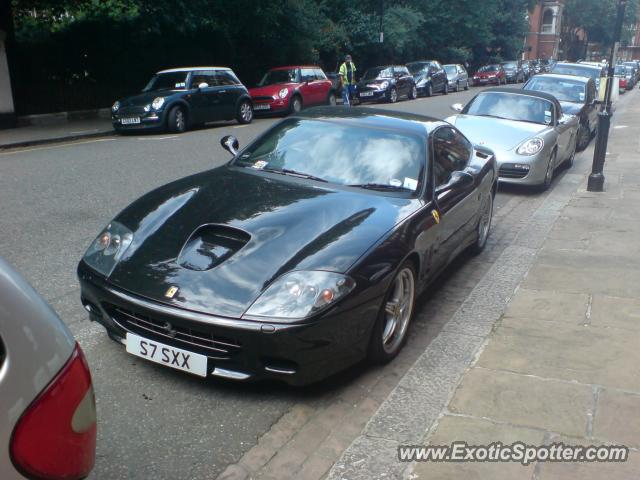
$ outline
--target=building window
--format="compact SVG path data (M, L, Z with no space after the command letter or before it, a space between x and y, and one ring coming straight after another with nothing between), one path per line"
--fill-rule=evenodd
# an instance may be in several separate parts
M554 13L552 9L546 9L543 14L542 22L542 26L541 33L554 33Z

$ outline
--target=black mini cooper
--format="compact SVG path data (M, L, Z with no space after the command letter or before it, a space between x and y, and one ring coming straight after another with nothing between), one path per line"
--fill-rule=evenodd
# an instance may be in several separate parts
M166 129L173 132L183 132L191 126L219 120L231 120L235 118L239 123L250 123L253 118L253 107L251 99L246 88L239 80L231 69L223 67L195 67L164 70L155 74L141 93L115 102L112 107L112 123L116 131L150 129Z

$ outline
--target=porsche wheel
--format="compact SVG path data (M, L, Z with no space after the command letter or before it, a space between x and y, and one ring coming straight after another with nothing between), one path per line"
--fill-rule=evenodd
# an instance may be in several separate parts
M371 361L377 363L385 363L393 359L401 349L406 340L406 335L413 313L416 294L416 275L414 265L409 261L405 261L398 270L386 294L373 330L369 346L368 356Z
M479 254L484 250L489 235L492 219L493 211L494 195L490 193L485 200L481 209L481 213L477 228L477 237L476 241L472 246L472 252L475 254Z
M540 191L544 191L548 190L552 183L554 171L554 167L557 151L554 150L549 159L546 170L545 176L543 181L540 185Z

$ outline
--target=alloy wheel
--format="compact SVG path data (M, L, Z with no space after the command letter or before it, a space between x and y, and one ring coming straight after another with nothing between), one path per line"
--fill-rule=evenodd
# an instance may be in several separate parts
M328 103L331 106L335 106L336 104L336 98L335 94L331 93L329 96Z
M184 111L180 108L178 108L175 114L175 121L176 131L181 132L185 130L186 124Z
M487 205L484 210L478 226L478 236L477 247L480 251L485 246L489 233L492 219L493 209L493 196L490 194L487 200Z
M397 91L394 87L390 91L389 95L389 99L391 103L395 103L396 102L398 98Z
M403 342L412 313L415 294L415 284L414 275L410 268L404 267L397 275L394 280L392 292L385 305L384 309L385 321L382 333L382 346L384 351L388 354L394 353L400 346Z
M244 123L250 123L252 119L253 115L253 111L250 104L247 102L243 102L241 105L240 110L240 114L241 118Z
M294 97L294 98L292 101L292 111L295 113L299 113L302 109L302 104L299 98L298 97Z
M418 94L417 91L417 87L414 85L412 88L411 94L411 98L413 99L417 98Z

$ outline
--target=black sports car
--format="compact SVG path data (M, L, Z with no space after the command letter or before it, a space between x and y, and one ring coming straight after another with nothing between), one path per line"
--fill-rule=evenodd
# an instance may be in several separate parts
M149 129L166 130L181 133L191 126L214 121L235 119L240 123L250 123L253 118L253 104L246 87L241 83L231 69L224 67L193 67L164 70L155 74L141 93L115 102L111 109L112 123L116 131Z
M497 175L492 151L472 145L453 125L432 118L365 108L318 107L280 121L239 153L236 138L224 137L221 142L234 156L229 164L170 183L141 197L119 214L92 242L78 268L82 302L92 318L104 325L111 337L125 344L129 353L204 377L217 376L241 380L271 378L297 385L317 381L367 357L373 362L388 362L404 344L416 297L454 257L467 248L482 251L489 233Z

